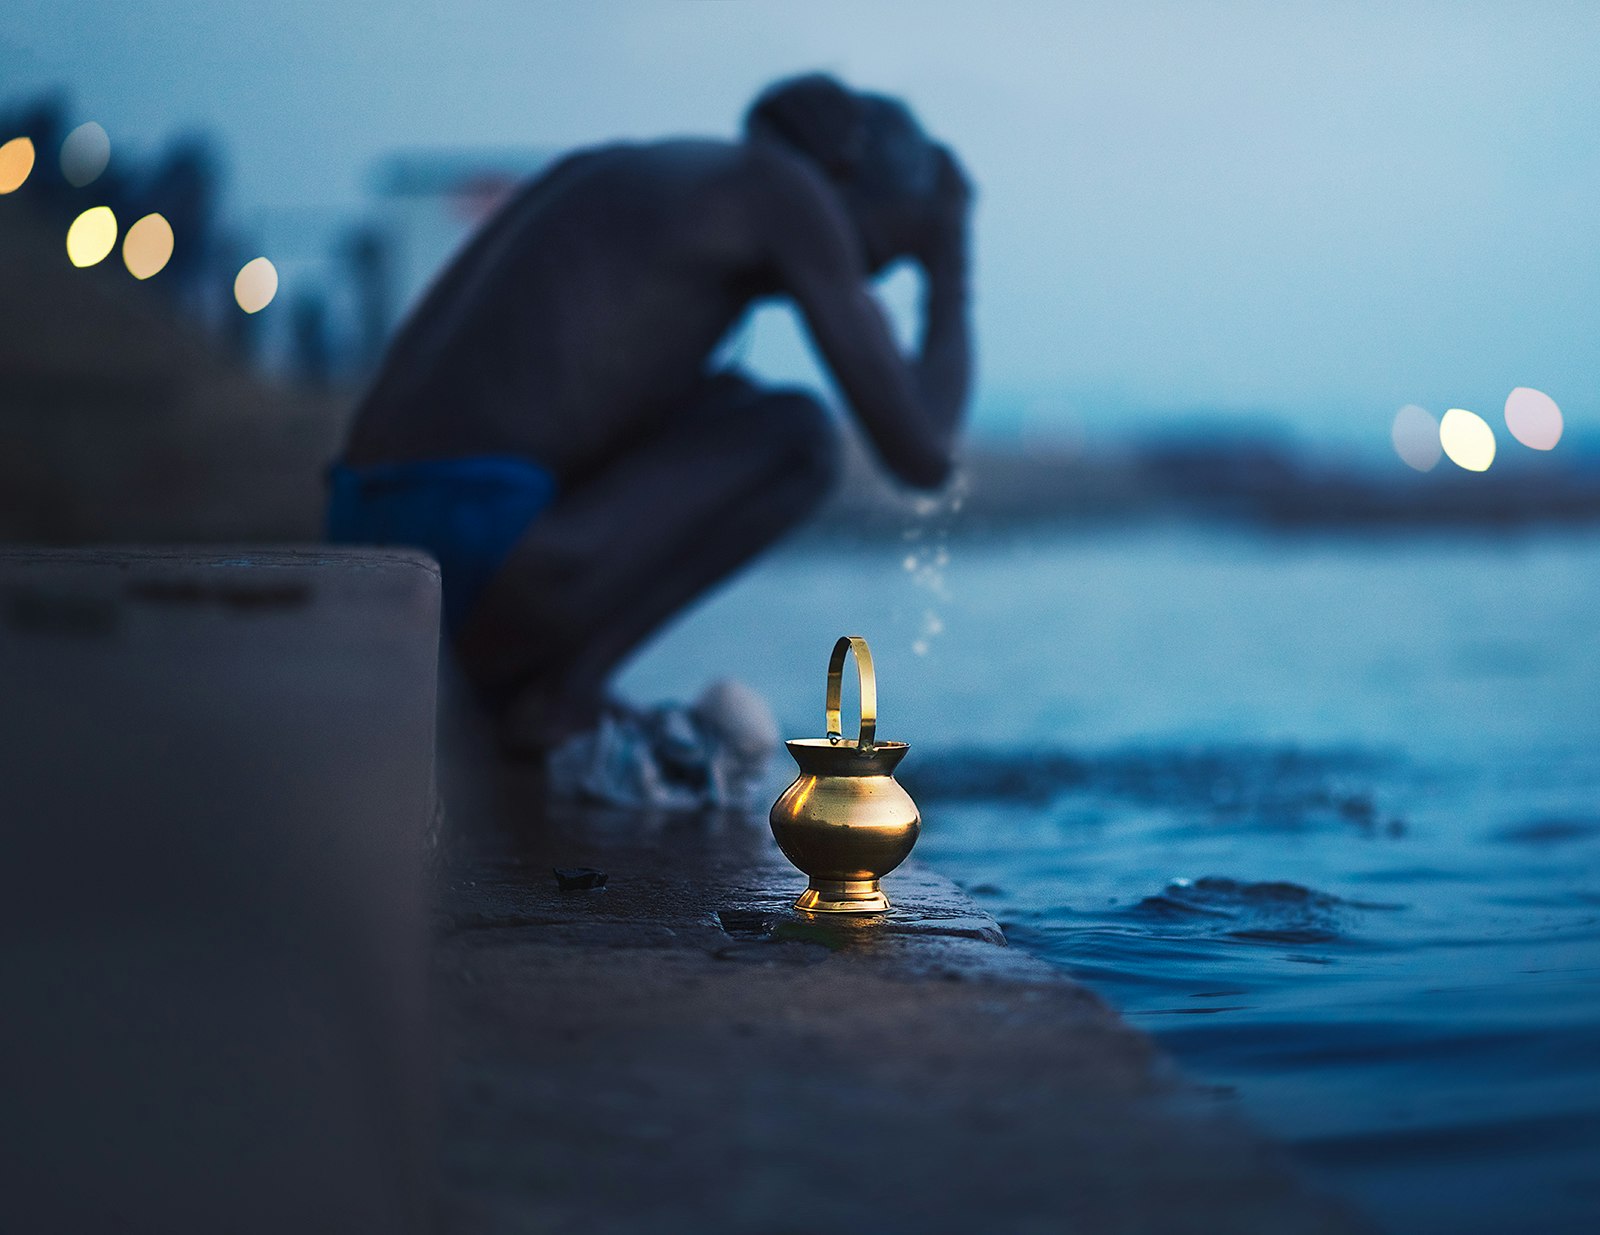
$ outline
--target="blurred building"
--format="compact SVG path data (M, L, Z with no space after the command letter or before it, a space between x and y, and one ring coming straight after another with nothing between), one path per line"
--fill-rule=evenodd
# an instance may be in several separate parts
M0 391L0 533L0 541L51 543L158 541L196 542L315 539L321 534L322 471L342 439L348 401L332 393L266 378L248 358L163 292L163 273L139 282L114 254L91 268L77 269L66 259L61 219L18 193L0 202Z

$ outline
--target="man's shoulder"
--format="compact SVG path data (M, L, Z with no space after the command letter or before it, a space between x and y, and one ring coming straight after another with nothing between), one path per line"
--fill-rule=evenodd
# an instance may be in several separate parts
M645 238L639 221L649 216L673 231L674 243L687 244L698 234L709 250L724 257L736 250L739 260L775 261L783 267L853 274L850 221L836 189L812 163L771 143L688 138L669 138L650 142L606 144L574 151L527 188L526 201L531 204L541 198L565 217L611 217L611 206L626 201L630 233Z
M774 187L792 198L824 200L834 197L834 190L813 163L772 143L681 137L642 143L620 143L593 147L583 152L598 161L642 169L677 169L688 174L701 174L760 187Z
M769 142L739 143L736 157L741 177L767 229L783 241L815 252L819 248L831 252L848 249L851 229L843 202L834 186L812 162Z
M819 169L810 161L771 142L751 141L731 144L734 164L759 187L775 190L781 197L801 203L821 207L835 205L837 194Z
M574 150L551 166L542 179L571 181L573 172L589 172L584 180L628 179L659 182L663 189L683 188L686 182L702 181L704 186L754 194L764 207L836 214L841 210L835 190L812 163L771 143L694 138L669 138L647 142L617 142Z

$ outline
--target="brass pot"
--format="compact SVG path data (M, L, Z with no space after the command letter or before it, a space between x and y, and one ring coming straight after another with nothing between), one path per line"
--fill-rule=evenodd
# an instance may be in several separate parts
M826 737L787 741L786 745L799 767L799 776L776 801L769 814L773 834L784 855L809 878L809 886L794 904L797 909L813 912L866 913L887 911L890 903L879 887L879 879L897 867L910 853L920 832L920 815L914 802L892 775L909 748L904 742L876 742L876 686L871 654L865 639L845 636L836 643L829 662L826 698ZM860 728L857 740L842 737L840 703L844 658L853 650L860 684Z

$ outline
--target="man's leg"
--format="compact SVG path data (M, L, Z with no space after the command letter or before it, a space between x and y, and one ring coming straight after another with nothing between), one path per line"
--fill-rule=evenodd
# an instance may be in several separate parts
M836 430L814 399L798 391L764 391L730 375L709 381L705 396L596 475L565 493L532 524L484 594L462 633L457 646L464 670L498 703L518 696L519 732L533 741L553 742L594 722L607 681L619 662L665 620L764 549L813 510L830 489L837 474Z

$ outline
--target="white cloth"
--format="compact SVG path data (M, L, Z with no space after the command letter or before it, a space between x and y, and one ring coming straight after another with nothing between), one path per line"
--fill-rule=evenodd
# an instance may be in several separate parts
M714 808L745 810L755 806L778 738L777 726L766 702L750 686L723 679L710 684L692 705L665 704L643 712L618 705L607 709L594 729L572 737L550 751L546 760L552 797L638 809L687 810Z

